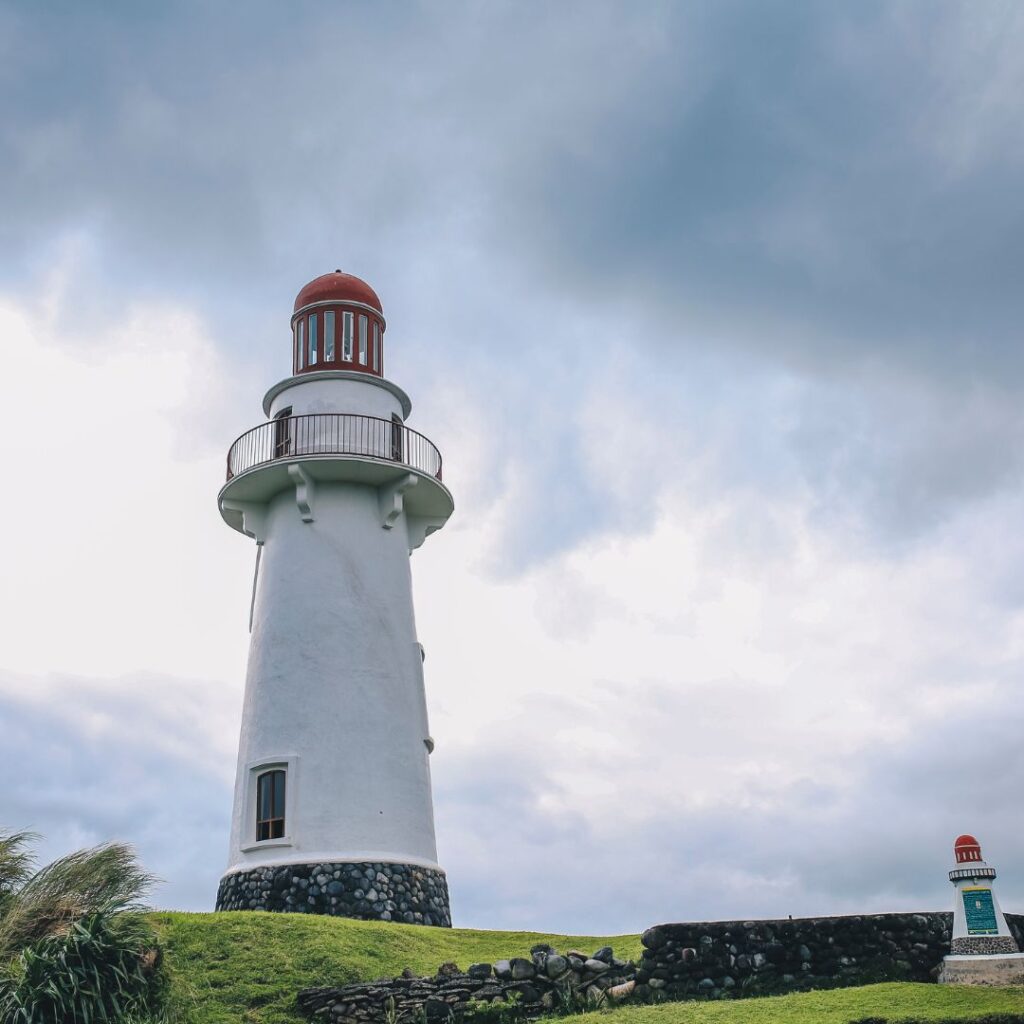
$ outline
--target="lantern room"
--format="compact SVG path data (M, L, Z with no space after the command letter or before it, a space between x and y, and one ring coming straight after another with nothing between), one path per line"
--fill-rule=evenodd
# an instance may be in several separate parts
M957 864L972 862L983 862L980 845L977 839L970 835L965 834L958 837L955 842L954 847L954 851Z
M366 282L357 277L336 270L308 282L297 295L291 320L294 375L325 370L347 370L383 377L383 337L386 325L379 297Z

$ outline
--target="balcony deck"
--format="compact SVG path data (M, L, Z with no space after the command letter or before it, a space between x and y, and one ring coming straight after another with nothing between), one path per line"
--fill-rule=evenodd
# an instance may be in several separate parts
M409 514L446 520L454 508L451 494L442 482L442 456L431 440L398 422L358 414L328 413L284 417L266 422L242 434L230 447L227 458L227 480L218 497L222 515L234 529L241 529L241 518L233 504L267 502L273 495L295 484L287 469L299 463L312 479L322 481L344 481L382 487L413 473L418 485L409 489L405 500Z

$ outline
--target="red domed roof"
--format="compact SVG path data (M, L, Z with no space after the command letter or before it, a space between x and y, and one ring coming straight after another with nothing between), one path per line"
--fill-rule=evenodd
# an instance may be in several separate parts
M968 834L965 834L958 837L954 844L954 852L956 857L957 863L963 863L971 861L982 861L981 848L976 838Z
M312 303L325 301L356 302L371 306L382 313L382 306L379 298L373 289L361 278L336 270L318 277L306 284L297 295L294 306L295 311Z

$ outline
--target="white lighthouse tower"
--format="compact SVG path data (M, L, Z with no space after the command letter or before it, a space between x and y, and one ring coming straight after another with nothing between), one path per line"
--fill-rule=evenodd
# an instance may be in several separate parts
M231 447L218 507L228 525L257 541L257 557L250 618L251 635L238 761L228 869L220 884L216 908L307 912L450 926L446 877L437 863L429 766L431 749L423 679L423 649L417 640L411 590L409 554L452 515L453 500L442 479L441 454L429 440L404 425L412 406L405 392L383 376L385 322L379 297L366 282L337 270L311 281L298 294L291 319L292 375L270 388L262 403L268 421L244 433Z

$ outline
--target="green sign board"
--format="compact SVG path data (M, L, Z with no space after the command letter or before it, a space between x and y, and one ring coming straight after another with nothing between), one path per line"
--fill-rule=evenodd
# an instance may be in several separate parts
M998 935L998 927L991 888L965 888L962 892L963 903L966 917L967 931L969 935Z

